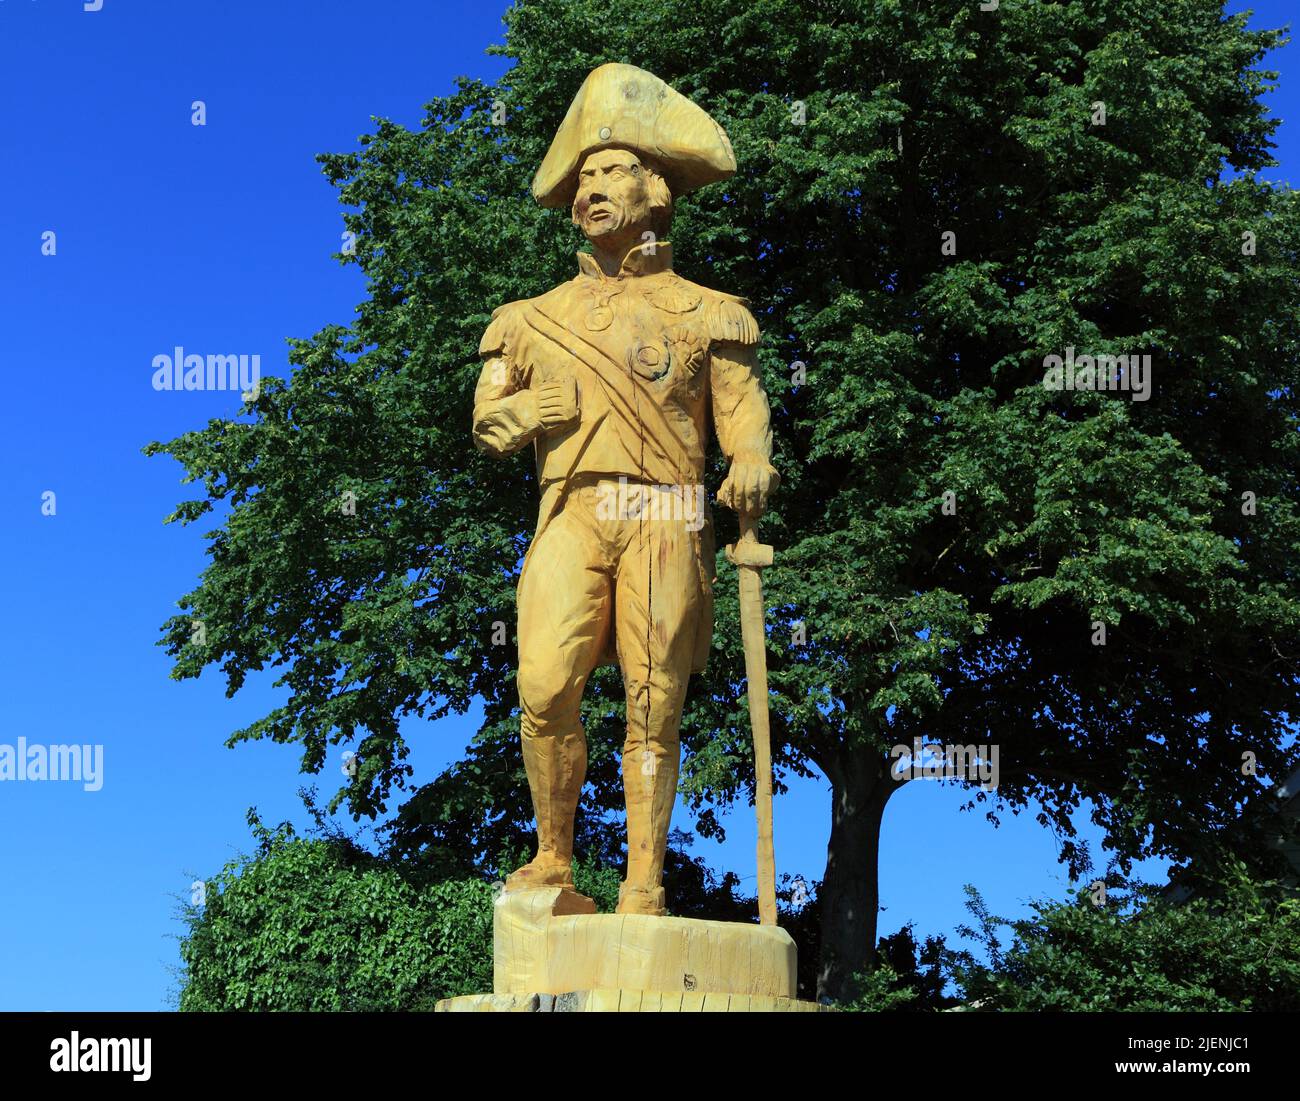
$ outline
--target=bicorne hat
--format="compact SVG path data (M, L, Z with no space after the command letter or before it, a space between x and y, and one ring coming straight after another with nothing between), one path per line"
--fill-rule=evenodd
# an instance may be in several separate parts
M656 169L662 172L674 196L729 177L736 171L736 161L726 132L705 111L649 72L628 64L609 63L592 70L580 87L533 180L532 194L543 207L570 206L576 194L579 167L588 154L605 147L625 147L650 159Z

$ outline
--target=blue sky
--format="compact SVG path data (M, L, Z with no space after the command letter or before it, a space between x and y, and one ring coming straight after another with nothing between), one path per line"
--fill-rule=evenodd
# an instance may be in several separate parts
M500 4L403 0L197 3L193 0L107 0L96 13L71 0L0 0L0 162L10 166L0 185L0 292L7 336L0 352L12 390L0 444L0 505L8 537L0 541L0 598L8 623L0 642L6 686L0 743L102 743L105 781L98 792L59 782L0 784L0 829L8 840L0 886L0 1010L166 1009L177 961L177 896L249 845L244 811L255 804L266 820L304 823L296 749L267 743L224 749L226 734L265 713L276 697L268 677L227 701L220 677L173 683L157 631L204 565L202 532L161 523L186 492L170 459L144 459L141 447L234 411L237 396L210 392L158 393L151 386L153 357L180 345L192 351L259 354L266 374L286 371L286 340L350 318L364 291L359 275L330 259L340 245L341 207L312 159L317 152L350 150L376 114L416 127L424 101L449 89L454 75L498 78L507 63L483 52L500 34ZM1062 894L1067 886L1052 835L1027 814L994 828L978 813L961 814L961 790L915 782L896 796L886 813L881 862L882 934L911 919L921 933L947 932L964 918L962 884L977 883L995 912L1015 914L1033 897ZM800 782L776 805L777 869L816 879L824 868L830 804L826 784ZM417 782L457 757L477 725L472 716L409 729ZM748 807L728 814L729 841L697 850L714 864L752 873L754 830ZM1299 96L1294 45L1273 58L1285 85L1270 102L1288 120ZM1254 4L1257 25L1280 25L1293 15L1290 2ZM1296 127L1281 131L1282 180L1295 162ZM206 102L207 126L190 125L192 101ZM40 254L45 231L56 233L57 255ZM45 492L56 493L53 517L40 512Z

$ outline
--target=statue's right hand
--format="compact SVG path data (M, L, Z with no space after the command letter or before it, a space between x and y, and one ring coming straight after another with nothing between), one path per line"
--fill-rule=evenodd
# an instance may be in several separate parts
M578 398L576 379L571 377L551 380L542 383L537 390L538 411L542 425L549 433L569 427L577 422L579 417Z

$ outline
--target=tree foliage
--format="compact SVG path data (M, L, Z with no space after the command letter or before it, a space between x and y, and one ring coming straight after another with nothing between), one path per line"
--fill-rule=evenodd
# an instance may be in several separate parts
M183 908L188 930L181 943L182 973L178 1007L183 1011L364 1011L432 1009L436 999L492 989L492 889L488 882L472 879L437 881L404 873L340 833L300 839L287 823L268 829L252 811L248 820L258 841L257 854L234 859L206 883L205 900Z
M1012 921L991 916L979 892L968 886L968 906L978 923L968 931L984 944L992 963L979 965L968 952L953 954L948 966L968 1007L986 1011L1222 1011L1295 1012L1300 1010L1300 895L1275 883L1255 881L1240 864L1215 895L1175 904L1141 887L1126 895L1112 895L1105 906L1094 905L1085 893L1078 901L1034 904L1031 919ZM1011 944L1003 946L996 935L1001 927L1012 933Z

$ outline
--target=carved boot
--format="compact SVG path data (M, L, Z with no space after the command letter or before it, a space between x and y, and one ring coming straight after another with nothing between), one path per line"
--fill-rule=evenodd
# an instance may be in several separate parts
M634 735L624 747L623 774L627 812L628 860L627 878L621 883L616 913L665 916L665 895L662 878L669 824L675 795L679 763L679 743L675 739L667 743L639 740Z
M620 883L619 896L616 912L623 914L640 914L654 916L666 916L665 889L661 886L652 889L630 885L626 880Z
M572 869L574 822L578 800L585 777L586 758L584 737L581 732L560 736L538 736L525 729L522 745L538 829L538 850L534 859L507 877L504 890L508 892L550 887L574 889Z

